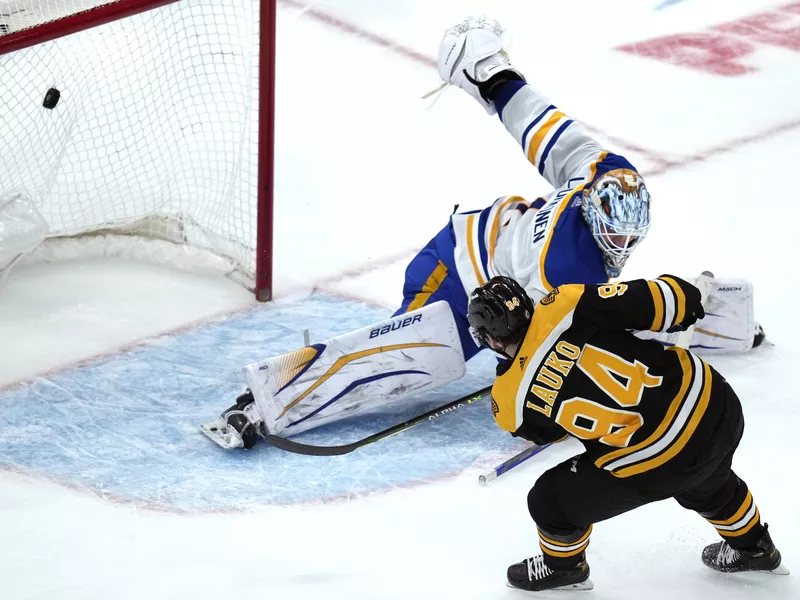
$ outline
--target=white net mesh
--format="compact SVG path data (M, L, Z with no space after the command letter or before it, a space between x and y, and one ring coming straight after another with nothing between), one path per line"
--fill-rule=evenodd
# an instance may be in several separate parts
M12 53L0 55L0 194L18 192L31 200L50 227L49 237L86 236L134 240L140 251L143 239L159 240L149 246L152 260L184 263L187 255L219 265L251 288L255 269L257 172L259 11L258 0L185 0ZM36 0L0 2L0 37L53 18L85 10L92 5L86 0ZM42 105L49 89L56 88L61 97L51 110Z

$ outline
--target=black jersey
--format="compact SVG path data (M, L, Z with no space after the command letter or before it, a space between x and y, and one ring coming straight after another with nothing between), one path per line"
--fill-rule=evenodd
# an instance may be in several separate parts
M637 338L629 330L664 331L683 321L687 313L699 305L701 295L695 287L675 277L664 276L652 281L641 280L605 285L566 285L555 289L536 306L530 326L513 360L495 382L492 391L492 411L501 428L540 443L554 441L569 435L582 440L595 465L623 478L657 468L692 446L692 440L702 421L705 427L719 417L719 409L709 407L712 371L707 364L689 352L677 347L665 348L659 342Z

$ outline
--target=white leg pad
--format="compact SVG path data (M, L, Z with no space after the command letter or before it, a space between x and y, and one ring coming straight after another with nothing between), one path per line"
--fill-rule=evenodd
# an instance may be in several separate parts
M246 366L244 372L260 414L269 433L277 435L293 435L332 421L390 403L396 403L423 390L437 387L461 377L465 371L465 362L454 318L448 304L444 302L436 302L422 308L298 350Z

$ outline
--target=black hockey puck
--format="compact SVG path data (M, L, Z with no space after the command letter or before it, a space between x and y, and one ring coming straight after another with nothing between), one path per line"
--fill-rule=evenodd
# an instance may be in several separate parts
M43 107L47 109L52 109L56 106L59 101L60 97L60 91L55 88L51 88L46 92L43 103Z

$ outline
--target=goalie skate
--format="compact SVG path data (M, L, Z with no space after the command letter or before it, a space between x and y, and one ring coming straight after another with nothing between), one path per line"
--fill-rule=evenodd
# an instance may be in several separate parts
M236 404L225 411L214 421L201 425L201 432L225 450L239 448L251 449L255 444L262 425L261 420L258 416L252 393L248 390L238 397Z
M228 428L225 420L220 417L217 420L201 425L201 432L222 448L228 450L237 448L241 448L244 446L242 438L234 428Z

